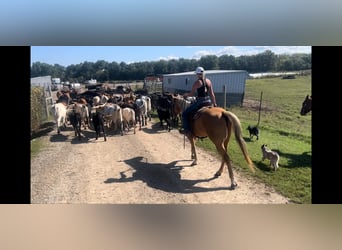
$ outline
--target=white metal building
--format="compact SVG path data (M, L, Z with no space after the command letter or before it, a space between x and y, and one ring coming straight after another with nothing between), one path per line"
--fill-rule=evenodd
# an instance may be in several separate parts
M206 77L211 80L213 86L213 90L215 94L217 101L218 106L225 107L233 105L242 105L245 91L245 85L246 81L249 77L248 71L242 70L206 70L205 73ZM197 77L194 71L179 73L171 74L167 74L163 75L163 91L166 92L183 94L183 93L191 91L192 86L193 82L197 80Z
M52 79L51 76L40 76L42 77L37 77L31 78L31 86L39 86L47 88L49 85L50 87L52 83Z

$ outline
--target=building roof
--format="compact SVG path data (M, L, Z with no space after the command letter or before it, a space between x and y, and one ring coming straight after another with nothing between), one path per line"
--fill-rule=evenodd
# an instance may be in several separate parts
M206 70L205 73L207 75L213 74L230 73L247 73L247 71L243 70ZM165 74L162 76L178 76L191 75L195 75L195 71L189 71L187 72L176 73L170 74Z

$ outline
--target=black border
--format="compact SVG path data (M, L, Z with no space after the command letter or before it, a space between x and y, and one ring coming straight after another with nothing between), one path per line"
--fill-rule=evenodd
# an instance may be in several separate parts
M4 204L30 204L30 117L30 46L22 46L20 47L0 47L2 56L2 83L1 81L3 96L7 98L4 104L4 110L2 114L2 148L1 146L2 157L0 193L0 202Z
M339 109L341 100L339 88L340 78L340 64L337 60L341 58L341 47L337 46L314 46L312 49L312 91L313 95L312 116L313 129L312 138L312 204L342 204L342 195L339 194L341 179L340 171L341 164L339 158L341 154L340 149L338 145L341 134L340 127Z

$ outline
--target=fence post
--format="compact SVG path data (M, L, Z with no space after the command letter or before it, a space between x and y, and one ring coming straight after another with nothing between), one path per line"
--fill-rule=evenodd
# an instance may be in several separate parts
M224 101L224 103L223 108L226 109L226 85L223 85Z
M50 106L53 102L53 99L52 94L51 87L52 86L48 85L48 89L49 97L46 97L45 95L45 106L47 119L48 121L50 113L49 110L49 104ZM49 101L50 99L50 103ZM45 91L44 92L45 94Z
M257 125L258 127L260 122L260 118L262 103L262 97L263 93L261 90L260 101L259 108L258 121Z

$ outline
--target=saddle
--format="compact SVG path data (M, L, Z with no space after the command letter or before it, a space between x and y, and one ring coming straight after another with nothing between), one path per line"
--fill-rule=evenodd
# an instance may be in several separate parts
M201 112L204 110L209 109L207 108L211 108L214 107L210 104L203 104L205 105L201 105L201 107L196 111L195 112L190 114L190 122L191 122L197 119L201 116Z
M190 114L189 120L190 128L192 128L192 123L199 118L204 110L212 108L213 106L211 104L205 105L207 104L203 105L198 109L198 110L193 113ZM196 138L203 139L207 137L200 137L195 135L191 129L191 132Z

